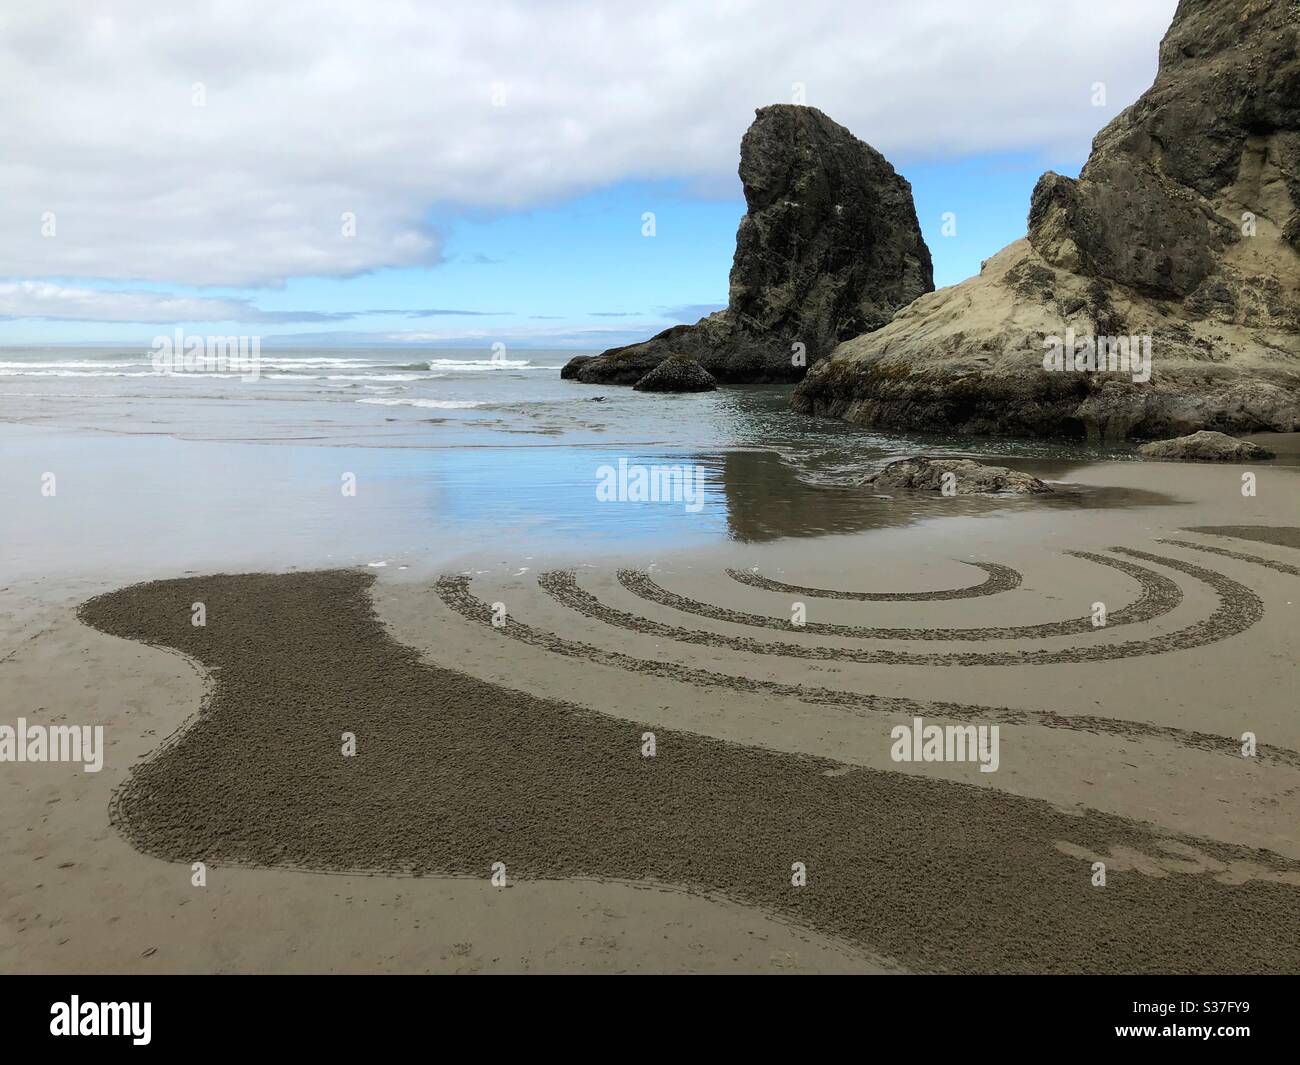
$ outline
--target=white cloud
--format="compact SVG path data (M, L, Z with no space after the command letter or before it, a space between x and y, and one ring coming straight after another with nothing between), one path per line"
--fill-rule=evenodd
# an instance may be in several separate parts
M894 159L1056 146L1081 154L1101 123L1141 93L1154 75L1156 44L1173 13L1174 0L911 0L904 4L855 5L832 0L701 3L695 0L619 4L510 2L425 5L375 0L345 4L306 0L189 5L123 0L104 6L48 0L7 6L0 16L0 93L5 159L0 168L0 276L161 281L186 285L273 285L301 275L345 276L376 268L437 262L442 241L426 220L431 207L506 210L534 206L623 179L685 178L704 190L734 182L738 142L757 105L790 100L794 82L806 85L807 99ZM1107 108L1091 106L1094 81L1107 83ZM356 215L356 236L342 235L344 212ZM203 84L207 106L192 106L195 82ZM41 235L45 213L53 213L54 236ZM500 85L506 106L492 105Z
M35 281L0 282L0 317L143 323L198 321L254 321L259 313L247 301L176 295L147 291L113 291Z
M29 280L14 282L0 282L0 318L139 323L217 322L234 321L265 324L342 321L364 316L398 316L406 318L449 317L490 317L501 312L448 308L361 309L323 312L306 310L262 310L246 299L182 295L150 290L113 290Z

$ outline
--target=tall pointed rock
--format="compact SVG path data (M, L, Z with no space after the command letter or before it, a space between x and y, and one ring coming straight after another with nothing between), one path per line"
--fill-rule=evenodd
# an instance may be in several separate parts
M741 144L739 171L747 206L737 234L727 308L692 325L675 326L649 340L571 362L562 373L583 382L631 384L671 354L690 355L722 382L795 381L843 340L886 324L900 306L933 289L931 259L918 225L909 185L881 154L815 108L775 104L759 109Z

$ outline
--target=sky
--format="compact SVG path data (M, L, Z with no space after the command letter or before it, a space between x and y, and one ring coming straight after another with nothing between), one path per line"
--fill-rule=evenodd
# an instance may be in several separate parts
M171 330L261 336L267 343L600 348L640 338L722 307L743 199L736 171L740 138L760 105L801 101L817 107L883 153L910 182L939 287L978 273L980 261L1024 234L1029 194L1044 169L1076 175L1094 134L1149 86L1176 0L800 0L665 0L596 4L541 0L466 3L366 2L74 3L6 4L0 27L0 344L142 343Z

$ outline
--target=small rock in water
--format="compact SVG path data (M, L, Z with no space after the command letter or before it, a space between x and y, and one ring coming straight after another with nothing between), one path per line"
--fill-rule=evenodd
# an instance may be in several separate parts
M985 465L966 459L934 458L919 456L892 462L877 473L864 479L861 484L881 489L902 489L916 491L937 491L949 495L992 494L1028 494L1049 493L1054 490L1046 483L1031 475L1004 467Z
M686 355L674 355L667 358L635 383L633 390L655 392L699 392L716 390L716 379L696 361Z
M1274 453L1252 442L1239 440L1221 432L1203 430L1189 435L1145 444L1138 449L1140 454L1152 458L1168 460L1210 462L1226 462L1273 458Z

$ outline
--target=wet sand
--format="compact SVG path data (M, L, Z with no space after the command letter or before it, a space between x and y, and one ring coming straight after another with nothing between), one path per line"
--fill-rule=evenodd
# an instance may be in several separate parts
M1246 526L1192 526L1187 531L1203 533L1229 538L1242 539L1288 547L1300 548L1300 527Z

